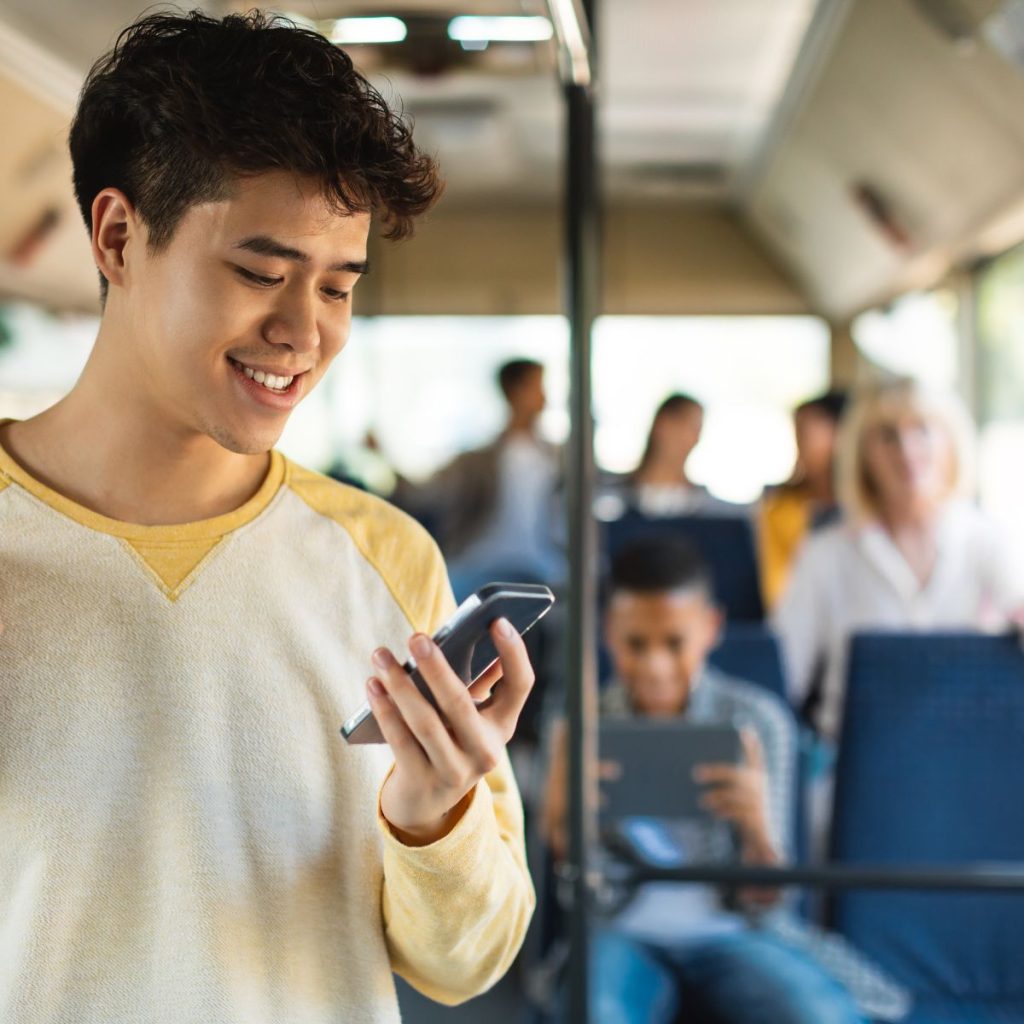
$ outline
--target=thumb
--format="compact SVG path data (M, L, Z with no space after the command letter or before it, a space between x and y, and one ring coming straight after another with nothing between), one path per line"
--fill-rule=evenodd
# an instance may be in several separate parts
M740 737L746 764L750 767L761 770L764 766L763 748L758 736L754 730L748 727L741 730Z

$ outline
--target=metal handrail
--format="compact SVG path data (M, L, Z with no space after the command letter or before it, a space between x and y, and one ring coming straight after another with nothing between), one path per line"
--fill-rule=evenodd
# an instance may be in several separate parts
M803 887L830 890L859 889L953 891L1024 891L1024 863L977 862L960 865L827 864L812 866L694 865L683 867L661 867L636 859L628 864L628 873L617 882L630 886L650 881L696 883L743 887L748 886L775 888Z

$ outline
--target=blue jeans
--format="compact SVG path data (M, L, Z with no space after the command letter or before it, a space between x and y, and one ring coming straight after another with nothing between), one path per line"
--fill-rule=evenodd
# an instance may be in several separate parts
M649 946L608 930L594 935L590 975L591 1015L596 1024L675 1024L678 1018L689 1024L864 1024L850 995L817 964L773 937L750 931L693 944L675 950Z

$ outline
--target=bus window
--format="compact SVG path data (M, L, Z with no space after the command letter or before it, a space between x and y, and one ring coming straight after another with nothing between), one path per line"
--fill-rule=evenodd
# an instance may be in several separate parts
M795 453L790 412L799 401L828 389L829 337L826 323L815 316L703 316L680 317L604 316L596 324L594 354L595 447L597 460L603 469L625 473L637 466L655 407L673 390L691 394L705 406L705 421L701 440L687 465L694 481L707 487L714 497L738 503L754 502L766 485L784 481L792 470Z

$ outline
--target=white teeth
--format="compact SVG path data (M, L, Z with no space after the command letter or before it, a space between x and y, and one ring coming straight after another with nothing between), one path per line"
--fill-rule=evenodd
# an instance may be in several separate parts
M271 390L282 391L288 388L294 380L294 376L279 376L266 373L261 370L255 370L240 363L236 363L248 378Z

